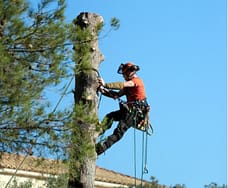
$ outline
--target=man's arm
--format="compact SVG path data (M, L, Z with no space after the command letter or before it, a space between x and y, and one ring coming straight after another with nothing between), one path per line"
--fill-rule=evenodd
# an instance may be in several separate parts
M119 97L119 92L114 91L106 88L102 86L100 86L99 90L104 96L116 99L117 98Z
M108 97L114 98L115 99L124 95L124 87L134 87L135 85L133 81L119 82L117 82L105 83L103 79L101 78L99 78L98 81L100 85L99 90L102 94ZM110 89L120 90L118 91L120 92L117 92Z

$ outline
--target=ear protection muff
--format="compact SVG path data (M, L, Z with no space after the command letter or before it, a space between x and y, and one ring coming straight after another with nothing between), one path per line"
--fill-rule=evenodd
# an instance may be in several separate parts
M139 66L135 65L134 65L129 68L131 72L132 71L139 71L140 70Z
M140 70L139 66L133 64L129 62L129 63L124 64L122 63L119 67L117 71L117 73L122 74L126 71L129 70L132 72L135 71L139 71Z

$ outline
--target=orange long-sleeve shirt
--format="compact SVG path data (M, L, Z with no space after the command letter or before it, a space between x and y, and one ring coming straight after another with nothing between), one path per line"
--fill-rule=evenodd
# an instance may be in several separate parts
M146 98L146 94L143 81L138 77L134 77L134 78L130 80L133 81L135 85L134 87L128 87L124 88L124 92L126 95L128 103L129 102L139 100L144 100Z

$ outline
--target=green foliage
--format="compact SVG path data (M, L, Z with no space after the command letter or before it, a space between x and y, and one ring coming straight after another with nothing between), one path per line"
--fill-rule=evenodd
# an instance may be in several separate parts
M69 71L74 75L84 73L89 74L91 70L91 50L90 42L98 39L96 35L92 35L88 29L82 28L72 24L66 24L64 19L65 0L41 0L31 4L25 0L5 0L0 2L0 152L9 152L26 153L31 155L34 153L43 157L48 156L64 159L70 159L69 165L74 165L76 158L79 167L76 171L77 175L81 167L81 163L85 156L94 157L95 146L91 144L91 139L98 123L97 115L92 113L87 113L92 111L92 106L87 106L80 104L69 110L65 109L52 111L49 109L50 105L50 101L46 100L45 92L48 86L57 86L68 77ZM119 20L113 19L110 25L115 29L119 28ZM95 33L99 34L103 28L103 23L96 25ZM75 52L72 58L72 52L67 43L73 41L74 48ZM88 128L87 124L94 124L95 129L84 131L83 127ZM75 62L74 69L68 65L71 59ZM84 92L84 96L88 95Z
M67 147L70 143L69 138L71 131L72 120L74 120L73 108L69 110L65 109L50 111L50 101L46 101L45 89L50 86L58 86L62 80L67 78L69 73L78 74L82 72L87 73L91 70L90 59L91 51L90 42L98 39L93 37L88 29L82 29L72 24L66 24L64 19L64 13L66 5L64 0L41 0L31 4L25 0L6 0L0 2L0 151L9 152L19 152L32 154L34 151L42 156L51 154L54 152L63 159L69 156ZM118 28L119 22L116 18L111 21L111 27ZM75 53L71 53L72 49L68 47L70 41L77 41L74 45ZM95 32L99 34L103 27L103 22L96 26ZM76 65L72 70L68 65L72 58ZM99 122L94 118L84 120L89 122L94 121ZM62 142L57 142L62 139Z
M88 72L88 70L91 70L91 66L90 62L91 56L91 52L90 48L91 48L90 44L91 40L93 40L90 30L87 28L81 28L81 27L77 25L73 27L72 28L72 33L74 33L76 34L72 36L72 40L76 42L74 46L75 53L73 59L76 65L75 73L77 74L81 72Z
M111 24L110 24L113 29L114 27L114 31L115 30L119 29L120 25L120 23L119 19L118 19L114 17L111 19Z
M54 144L62 132L65 118L68 114L68 111L57 112L50 118L46 110L49 106L49 103L43 100L45 96L44 92L45 88L51 85L60 83L61 80L66 77L67 70L65 65L68 59L67 54L68 49L65 45L68 35L69 27L64 21L65 0L44 0L39 3L37 7L30 5L28 1L24 0L6 0L0 2L0 151L5 151L9 152L20 151L24 152L36 148L36 149L46 147L47 150L56 150Z
M56 177L51 177L47 178L46 183L46 188L67 188L68 184L68 175L66 174L62 174L64 175L60 175Z
M66 174L61 174L63 175L55 176L51 176L46 179L45 184L45 188L67 188L68 182L68 175ZM10 185L9 184L8 188L33 188L33 184L31 180L29 180L22 182L19 183L17 180L18 179L14 179Z
M30 180L23 182L18 183L16 179L14 179L12 183L12 184L9 185L8 188L32 188L32 182Z
M209 185L205 185L204 188L227 188L227 185L223 184L224 185L218 185L217 183L213 182L212 181Z
M104 28L104 23L102 22L98 24L97 25L95 29L95 33L96 32L98 36L102 30L103 26Z
M153 176L152 175L150 179L151 181L152 182L147 184L147 183L142 187L145 188L186 188L188 187L184 184L177 184L174 186L170 186L168 187L164 185L160 185L158 180ZM204 188L227 188L227 185L223 184L224 185L218 185L217 183L213 182L208 185L204 185ZM141 186L142 185L138 186L141 187Z
M68 125L70 130L71 130L69 136L70 140L69 141L71 144L69 155L69 159L68 161L70 173L75 179L79 180L80 176L80 170L81 170L84 163L85 158L95 158L94 152L94 148L95 146L91 143L91 139L93 135L94 130L90 130L91 128L90 129L91 124L97 124L95 123L99 121L98 120L96 115L91 113L91 107L92 106L81 103L75 105L75 108L71 124ZM87 113L90 112L90 115Z
M187 187L183 184L184 185L178 184L174 185L176 186L171 186L167 187L169 186L159 184L159 181L155 178L157 177L151 176L150 178L151 182L146 183L143 185L138 185L137 188L185 188Z
M177 184L171 188L186 188L186 186L185 185Z

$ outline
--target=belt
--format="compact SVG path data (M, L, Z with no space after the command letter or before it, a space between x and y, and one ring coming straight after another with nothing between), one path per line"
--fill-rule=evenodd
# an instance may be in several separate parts
M140 105L142 105L149 106L147 102L146 98L142 100L140 100L130 101L126 103L129 104L130 106L133 105L137 105L135 106Z

